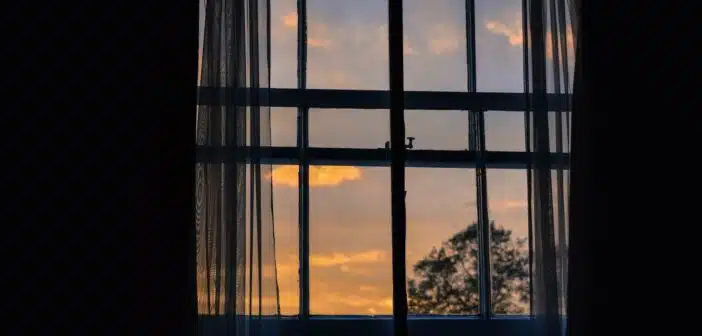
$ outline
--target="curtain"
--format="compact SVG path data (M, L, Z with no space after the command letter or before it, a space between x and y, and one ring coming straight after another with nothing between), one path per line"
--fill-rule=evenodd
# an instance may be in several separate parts
M568 155L570 151L573 78L575 56L573 23L571 19L573 11L568 0L525 0L525 17L527 78L526 87L528 106L526 113L527 133L527 148L531 156L528 176L530 223L532 251L531 265L532 275L532 310L536 323L536 334L547 336L565 334L565 320L567 316L568 254L568 220L569 164Z
M279 304L275 256L275 243L272 196L271 166L260 161L260 148L270 145L270 109L266 107L269 84L269 0L201 0L201 13L199 99L208 94L209 106L198 105L196 115L196 140L198 151L196 167L196 247L199 330L202 335L275 335L279 314ZM213 148L218 155L201 155Z

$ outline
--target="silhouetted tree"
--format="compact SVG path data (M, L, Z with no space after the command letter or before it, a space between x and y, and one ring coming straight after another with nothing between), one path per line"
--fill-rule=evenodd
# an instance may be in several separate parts
M477 224L474 223L444 242L439 249L435 248L423 259L414 265L414 279L410 280L408 288L409 310L410 314L479 314L478 250ZM524 313L528 307L529 297L528 243L525 238L512 239L512 232L501 227L496 227L493 221L491 225L491 250L492 304L493 314L513 314Z

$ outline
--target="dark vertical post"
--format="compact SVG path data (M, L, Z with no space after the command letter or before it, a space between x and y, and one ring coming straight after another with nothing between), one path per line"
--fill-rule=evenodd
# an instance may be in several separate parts
M484 141L484 111L469 111L469 150L476 151L476 211L478 218L478 239L479 243L478 252L478 268L480 292L479 303L479 311L481 319L489 319L491 315L491 273L490 250L490 223L488 215L486 169L484 157L485 146ZM475 27L475 0L466 0L466 27L468 83L468 92L477 92Z
M395 336L407 336L407 323L406 268L406 220L405 197L405 163L406 159L405 146L404 100L403 29L403 7L402 0L388 0L389 7L389 69L390 103L391 191L392 229L392 257L393 279L393 320Z
M300 318L304 319L308 318L310 312L309 305L309 163L307 159L307 148L309 143L308 130L308 112L309 110L307 106L300 106L298 109L298 125L297 144L299 151L299 201L299 216L298 220L299 230L299 256L300 268L299 272L300 284ZM306 89L307 38L306 0L297 0L298 26L298 41L297 45L298 53L298 90L302 91Z

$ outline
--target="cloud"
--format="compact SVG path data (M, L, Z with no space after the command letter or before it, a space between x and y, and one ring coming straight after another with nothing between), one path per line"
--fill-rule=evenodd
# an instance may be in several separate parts
M435 54L440 55L452 54L458 49L460 40L457 31L452 27L442 24L436 24L431 29L431 37L428 42L428 46L430 51Z
M331 47L332 41L329 36L329 31L328 27L324 24L308 24L308 34L307 41L308 47L327 48ZM297 29L298 17L297 12L293 11L286 14L281 17L281 20L285 28L293 29Z
M528 206L528 202L525 200L490 200L489 205L491 211L496 211L501 212L515 210L526 210Z
M360 168L349 166L309 166L309 183L311 187L317 187L336 186L348 181L360 180L362 174ZM291 187L298 187L298 166L287 165L285 166L276 167L268 178L272 178L274 185L279 185Z
M292 279L298 276L298 266L297 262L284 263L278 262L275 268L271 265L264 265L262 275L265 278L273 278L275 274L278 280L283 279Z
M523 43L523 35L521 26L521 22L517 22L518 26L515 28L510 27L500 22L496 21L486 21L486 27L490 32L507 37L510 45L515 46L521 46Z
M340 266L348 264L353 264L376 263L385 261L385 252L380 250L372 250L353 254L347 254L335 252L330 254L319 254L310 256L310 265L313 267L325 267ZM346 269L349 270L348 266Z
M387 263L387 252L380 250L369 250L353 253L334 252L328 253L315 253L310 256L310 266L315 270L323 269L327 271L314 271L310 284L311 294L312 313L323 314L387 314L391 312L392 304L388 305L392 300L388 297L391 293L391 282L388 273L386 278L377 278L378 269ZM277 269L281 309L284 314L296 314L298 309L299 293L298 265L295 254L282 254L277 265ZM269 311L275 302L272 298L263 297L265 311ZM264 268L264 274L272 274L272 268L268 269ZM372 308L376 313L371 313Z
M291 12L282 16L282 21L285 27L292 28L296 28L297 26L298 20L298 16L296 12Z
M346 310L349 308L356 308L351 311L357 311L361 309L365 311L372 309L377 313L387 313L391 312L392 306L392 298L386 297L365 297L346 293L328 292L324 294L323 300L319 300L317 303L318 306L329 306L325 309L342 309ZM318 308L315 310L323 310ZM342 306L347 306L347 308Z
M515 46L523 46L523 33L521 19L520 17L511 24L507 24L494 20L490 20L485 23L485 27L492 33L506 37L510 45ZM567 24L566 29L566 40L567 48L569 50L569 57L571 57L574 50L574 38L571 26ZM546 51L546 55L549 59L553 59L553 54L552 35L551 31L547 31L545 37ZM560 47L560 41L557 42Z
M527 208L528 204L527 201L521 200L508 200L503 202L503 208L508 209L512 209L516 208L521 209Z
M374 286L366 285L360 285L359 287L359 291L364 292L376 292L377 290L378 289Z

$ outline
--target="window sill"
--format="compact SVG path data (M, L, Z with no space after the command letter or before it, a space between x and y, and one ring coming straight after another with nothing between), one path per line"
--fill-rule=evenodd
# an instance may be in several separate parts
M411 336L432 336L464 334L494 336L534 336L534 320L528 317L514 316L496 317L490 320L482 320L476 317L428 316L424 317L409 317L408 325ZM300 335L321 335L344 336L348 335L377 336L385 336L392 335L392 320L390 316L311 316L306 322L295 317L283 317L275 322L270 318L265 317L261 320L265 327L268 321L272 325L277 324L279 332L265 334L285 336ZM207 325L210 330L224 321L222 317L200 316L200 324Z

